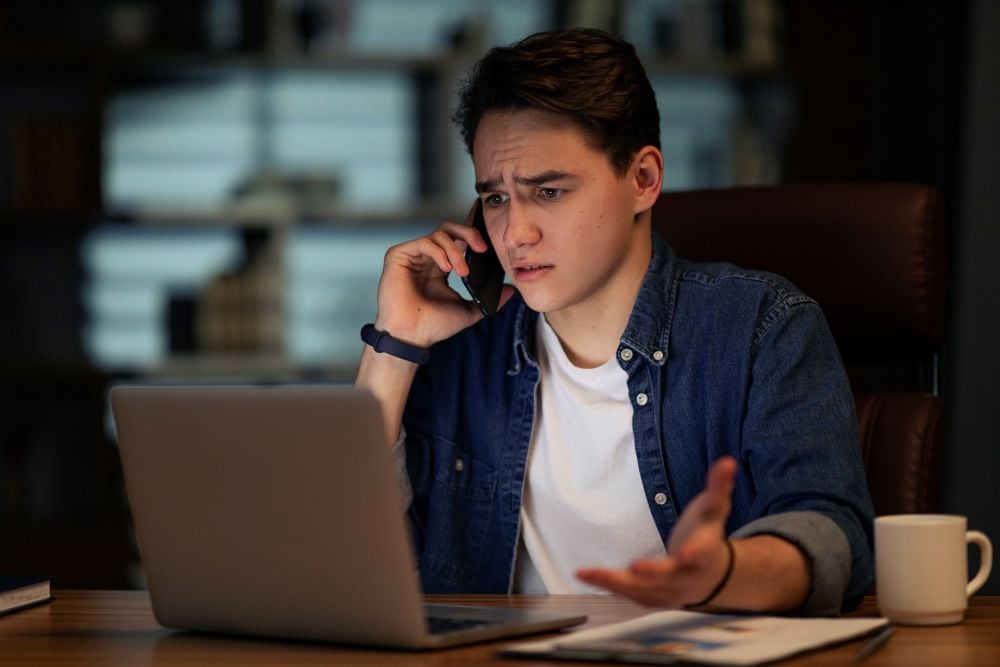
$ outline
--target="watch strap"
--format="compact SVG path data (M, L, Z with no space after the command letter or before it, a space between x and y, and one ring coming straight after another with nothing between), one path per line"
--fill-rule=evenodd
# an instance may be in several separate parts
M378 330L371 322L363 326L360 333L361 339L379 353L386 353L413 363L423 365L429 360L430 354L429 349L414 346L394 338L387 332Z

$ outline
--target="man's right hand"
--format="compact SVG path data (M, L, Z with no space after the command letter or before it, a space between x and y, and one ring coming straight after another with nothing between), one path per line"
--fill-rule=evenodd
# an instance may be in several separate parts
M385 254L383 270L378 289L376 328L406 343L426 348L457 333L478 321L484 316L474 303L464 299L447 284L448 273L453 270L460 276L468 275L469 270L464 258L464 250L470 245L475 251L486 251L486 242L473 227L448 222L443 224L428 235L393 246ZM404 407L417 368L416 364L384 354L379 354L365 345L355 384L372 392L381 403L388 445L394 443L400 430ZM501 306L513 293L513 287L505 284L501 297Z
M448 274L453 270L460 276L467 276L469 269L464 257L465 248L470 245L474 251L485 251L487 246L477 229L447 221L425 236L393 246L385 253L383 271L378 287L376 328L388 332L395 338L420 347L428 347L472 325L483 316L475 303L466 300L451 288L447 282ZM508 298L513 289L506 286L504 297Z

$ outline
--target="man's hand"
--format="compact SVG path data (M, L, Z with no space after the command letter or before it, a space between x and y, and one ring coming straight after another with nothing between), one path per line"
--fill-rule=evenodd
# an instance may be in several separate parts
M469 275L463 252L470 245L476 251L486 251L486 243L477 230L468 226L445 222L430 234L392 247L386 253L377 296L378 310L375 327L404 342L421 347L428 347L451 336L479 320L483 316L474 303L465 300L447 284L448 273L453 270L461 276ZM365 345L354 386L368 389L378 399L382 407L387 444L392 446L400 432L403 411L417 368L416 364L385 354L378 354ZM513 286L504 285L500 303L505 303L513 293Z
M463 254L468 246L479 252L486 251L486 243L477 230L469 226L446 222L427 235L392 247L385 254L383 270L378 289L376 328L387 331L393 336L414 345L426 347L451 336L479 320L483 316L474 303L464 299L447 284L448 274L453 270L460 276L468 276L469 269ZM500 303L505 302L513 292L513 287L505 286Z
M597 568L579 570L576 574L581 580L650 606L667 607L679 607L700 602L712 592L722 579L730 565L730 551L725 544L725 524L730 512L733 483L737 463L730 457L724 457L716 462L709 471L706 488L686 507L670 536L668 544L668 555L661 558L636 560L625 570L612 570Z
M685 508L668 541L668 556L636 561L624 570L588 569L576 572L581 580L650 606L673 608L702 603L717 588L731 566L730 577L711 601L711 606L752 611L788 611L800 607L806 599L811 583L810 566L802 552L792 543L776 535L762 534L730 541L732 551L725 546L725 524L730 512L736 463L731 457L724 457L716 462L709 471L706 488Z

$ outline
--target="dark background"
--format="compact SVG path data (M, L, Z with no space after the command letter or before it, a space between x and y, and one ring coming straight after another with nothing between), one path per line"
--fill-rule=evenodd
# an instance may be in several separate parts
M0 118L6 122L0 135L0 510L0 571L55 574L58 587L128 587L135 558L117 458L104 421L104 392L112 378L91 366L81 346L80 241L101 218L101 108L113 55L101 41L99 27L88 25L106 2L0 2ZM1000 264L995 257L1000 238L1000 4L989 0L884 2L791 0L782 2L784 77L794 95L795 118L782 160L784 182L904 180L931 184L942 192L947 206L951 255L949 331L941 359L941 392L946 401L947 450L942 510L969 515L971 525L1000 540L997 481L1000 476ZM260 29L260 2L244 1L243 48L252 51ZM182 49L189 28L180 20L159 26ZM993 576L988 592L1000 593L1000 577Z

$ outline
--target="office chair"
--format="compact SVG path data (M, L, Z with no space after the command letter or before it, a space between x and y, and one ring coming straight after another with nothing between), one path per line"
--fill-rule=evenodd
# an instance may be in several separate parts
M934 189L921 185L898 183L845 184L754 187L664 193L653 208L653 224L681 258L697 261L723 261L784 276L821 305L840 350L854 391L868 483L877 514L935 511L939 495L942 440L942 399L938 396L937 361L944 332L946 261L943 203Z

